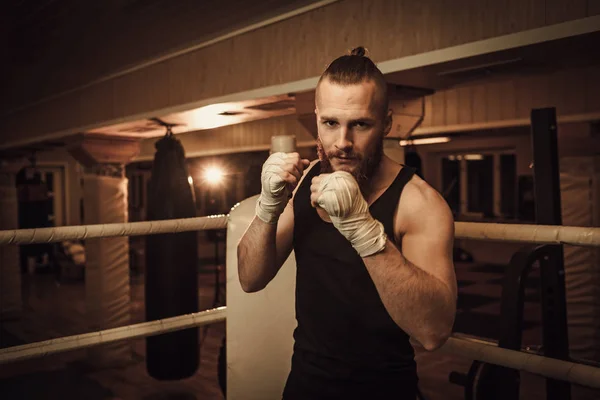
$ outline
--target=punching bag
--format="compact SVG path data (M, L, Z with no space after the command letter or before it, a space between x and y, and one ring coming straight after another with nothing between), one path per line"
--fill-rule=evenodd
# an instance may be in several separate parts
M147 321L167 318L198 312L198 290L197 267L198 251L197 232L187 232L151 235L146 236L145 308ZM180 142L170 133L155 143L156 150L148 192L147 221L196 217L194 192L189 182L184 150ZM146 364L149 375L158 380L176 380L191 377L196 371L199 364L199 328L192 328L146 338Z

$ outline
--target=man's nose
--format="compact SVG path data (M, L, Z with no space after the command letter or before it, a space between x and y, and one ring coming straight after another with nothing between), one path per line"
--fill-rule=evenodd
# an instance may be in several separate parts
M353 145L352 140L351 134L349 131L346 127L342 127L340 130L339 135L335 143L335 147L341 150L347 150L351 149Z

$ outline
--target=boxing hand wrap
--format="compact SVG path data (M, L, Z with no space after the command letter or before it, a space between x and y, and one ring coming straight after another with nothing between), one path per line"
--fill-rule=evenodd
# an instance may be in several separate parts
M285 170L281 167L286 163L286 153L278 152L270 155L263 165L261 175L261 193L257 201L255 211L258 218L264 222L270 224L276 224L288 201L290 191L288 186L280 175Z
M351 244L361 257L366 257L382 251L385 247L387 237L382 223L373 218L369 211L368 205L361 193L358 184L350 173L339 171L323 177L318 188L321 193L317 201L318 205L328 213L334 225Z

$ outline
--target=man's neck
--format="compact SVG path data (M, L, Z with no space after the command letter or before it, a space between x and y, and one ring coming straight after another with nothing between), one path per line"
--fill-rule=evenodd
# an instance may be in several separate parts
M401 168L401 166L386 156L384 155L381 160L381 161L375 170L372 176L365 181L360 187L363 196L368 200L373 196L378 196L383 191L388 188Z

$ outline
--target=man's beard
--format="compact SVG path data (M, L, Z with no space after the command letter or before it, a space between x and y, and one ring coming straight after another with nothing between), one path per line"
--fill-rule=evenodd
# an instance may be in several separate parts
M330 159L340 156L354 158L358 165L351 171L346 171L352 174L361 188L372 178L383 157L383 140L378 141L373 150L370 154L366 154L365 157L352 151L348 152L341 150L335 150L327 153L324 149L321 141L319 137L317 137L317 151L319 159L321 163L321 173L330 173L334 172Z

